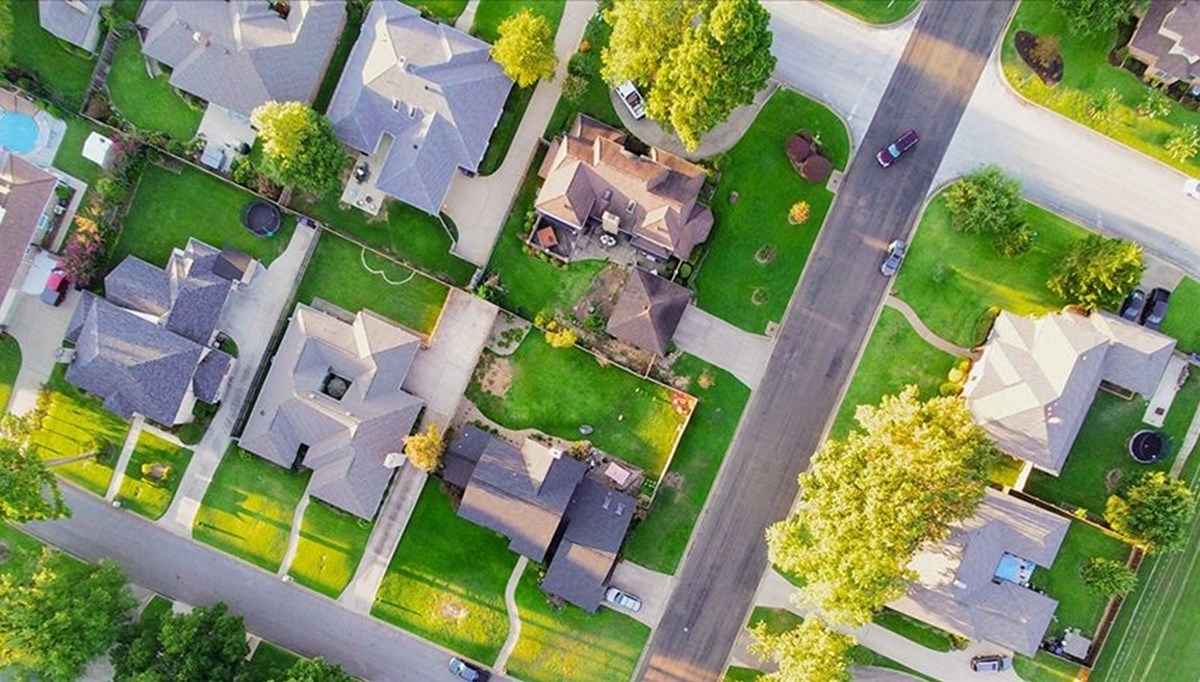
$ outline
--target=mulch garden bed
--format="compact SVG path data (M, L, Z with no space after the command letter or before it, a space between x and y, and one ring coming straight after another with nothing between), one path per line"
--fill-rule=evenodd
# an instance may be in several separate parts
M1048 67L1039 63L1031 56L1037 42L1037 36L1024 30L1018 30L1014 37L1014 45L1023 62L1048 86L1056 85L1062 79L1064 67L1061 55L1057 56Z

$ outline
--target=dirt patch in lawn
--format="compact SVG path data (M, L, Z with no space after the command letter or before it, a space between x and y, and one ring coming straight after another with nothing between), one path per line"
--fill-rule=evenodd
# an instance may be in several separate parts
M481 368L480 386L483 391L500 398L505 396L513 381L513 371L511 363L506 357L491 356L485 361L486 365Z
M1027 31L1019 30L1014 37L1014 47L1024 63L1048 86L1054 86L1063 79L1064 64L1061 55L1056 55L1049 65L1044 65L1038 60L1033 55L1039 37Z
M589 316L594 315L607 319L610 315L628 275L626 269L616 264L610 264L598 273L592 280L586 293L574 307L573 312L574 316L579 323L584 323Z
M667 472L659 482L659 487L672 489L680 491L684 490L685 484L685 478L682 473L674 472Z
M445 598L439 602L438 611L440 616L447 619L455 621L460 621L470 615L469 611L459 600L452 598Z
M1105 488L1108 493L1114 493L1120 486L1123 475L1123 471L1119 469L1113 469L1108 471L1105 477Z

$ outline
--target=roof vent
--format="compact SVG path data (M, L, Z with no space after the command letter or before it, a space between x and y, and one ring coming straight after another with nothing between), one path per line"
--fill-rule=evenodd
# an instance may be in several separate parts
M630 214L634 213L636 206L636 201L631 199L627 204L626 208L626 212Z
M608 492L602 503L602 508L607 510L610 506L612 496L611 492Z
M623 503L618 503L615 513L617 516L621 516L625 509L626 505Z

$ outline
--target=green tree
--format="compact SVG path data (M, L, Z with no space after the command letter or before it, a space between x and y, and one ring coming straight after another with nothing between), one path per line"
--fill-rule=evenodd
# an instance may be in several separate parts
M1170 157L1178 161L1187 161L1194 157L1200 149L1200 128L1194 125L1181 126L1177 133L1168 139L1164 148Z
M849 625L865 624L881 607L902 595L913 576L907 565L921 545L944 538L950 525L971 515L982 498L989 470L997 456L992 442L972 418L963 400L956 397L937 397L921 402L916 386L910 386L898 395L885 397L878 406L859 406L855 416L860 428L841 440L828 440L814 458L811 468L799 477L801 494L797 513L767 529L770 557L775 566L799 576L805 585L801 595L830 618Z
M49 682L70 681L78 678L89 661L106 653L113 645L135 602L127 586L125 575L116 564L105 561L93 565L83 564L46 548L27 570L17 574L0 576L0 667L9 666Z
M251 121L258 130L263 144L262 173L279 184L296 186L301 189L319 193L325 193L337 188L341 181L341 174L350 159L339 143L329 119L302 102L283 102L269 101L252 111Z
M1080 576L1085 585L1094 592L1104 597L1124 596L1133 591L1138 583L1136 572L1123 563L1110 559L1097 557L1092 559L1081 568Z
M167 613L160 619L153 619L128 627L112 654L116 682L193 682L197 680L236 680L249 651L242 618L229 614L225 604L219 603L213 606L197 608L186 614Z
M1093 36L1111 32L1131 11L1134 5L1134 0L1051 0L1054 7L1064 15L1069 33L1080 36Z
M1023 205L1020 182L1006 175L997 165L987 165L972 172L950 186L946 192L946 201L953 228L968 233L1001 233L1015 223Z
M751 629L753 641L750 647L752 653L778 664L778 670L761 678L762 682L845 682L851 679L849 671L850 661L849 654L855 643L853 638L830 628L817 617L809 616L797 627L787 632L776 634L770 632L766 623L760 622Z
M278 682L357 682L356 678L348 674L338 665L329 663L320 658L300 660L290 668Z
M1047 284L1051 291L1067 300L1088 310L1093 310L1104 307L1114 308L1140 281L1144 267L1141 247L1133 242L1094 234L1076 241L1064 258L1060 260L1053 275Z
M686 28L694 22L698 22L713 0L692 1L686 0L616 0L611 8L604 13L604 19L612 28L610 39L602 54L601 76L606 83L616 84L629 80L644 84L652 82L673 48L681 43Z
M1168 552L1180 550L1195 513L1195 496L1184 482L1161 471L1141 475L1119 493L1108 497L1104 517L1115 530L1144 545L1151 552Z
M505 74L521 88L529 87L540 79L552 79L557 63L554 47L554 32L544 16L532 13L528 8L524 8L515 14L504 19L498 27L498 38L491 52L492 57L504 70Z
M0 479L0 523L21 523L54 519L69 516L70 511L64 502L56 480L39 455L31 448L9 441L0 441L0 471L4 472Z

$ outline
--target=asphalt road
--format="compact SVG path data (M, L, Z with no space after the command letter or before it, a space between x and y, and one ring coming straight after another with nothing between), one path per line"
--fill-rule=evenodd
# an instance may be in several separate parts
M678 578L678 585L645 659L643 679L654 682L684 682L718 680L767 563L764 528L787 514L797 493L796 476L807 467L888 286L878 269L888 242L909 233L991 50L1013 6L1008 0L934 0L926 4L865 136L862 150L849 170L789 308L763 380L752 399ZM872 153L909 128L919 129L921 143L889 170L879 168Z

